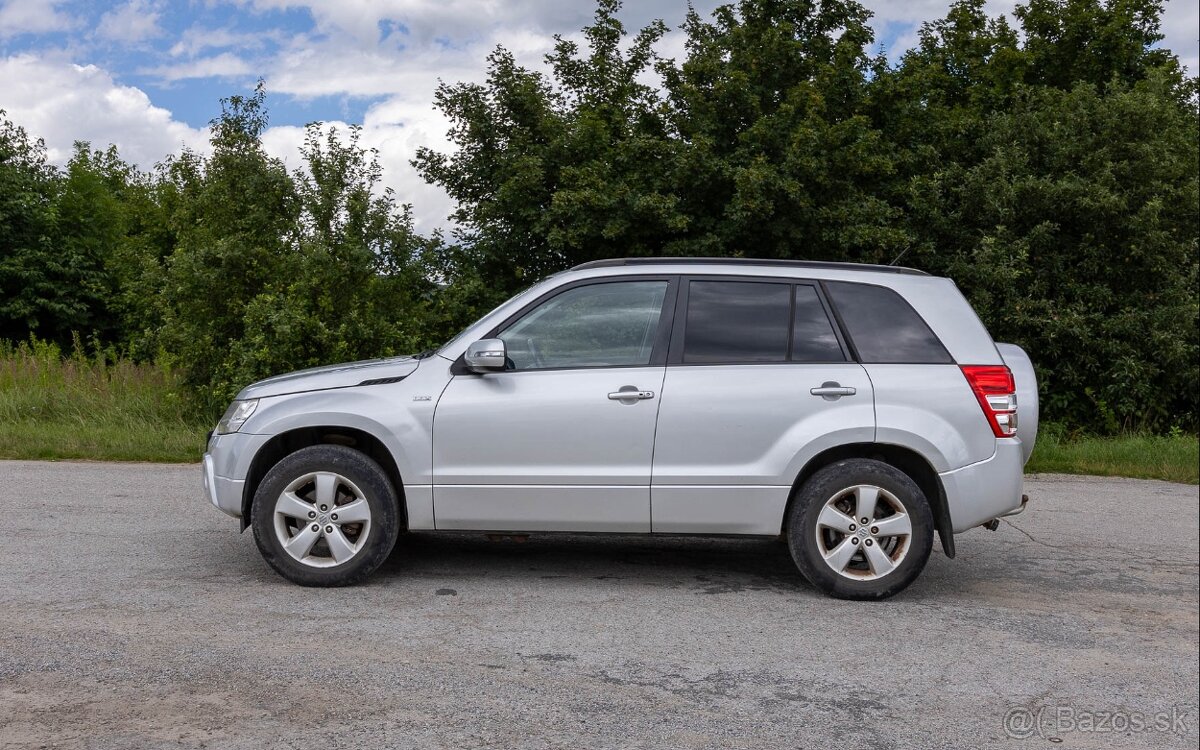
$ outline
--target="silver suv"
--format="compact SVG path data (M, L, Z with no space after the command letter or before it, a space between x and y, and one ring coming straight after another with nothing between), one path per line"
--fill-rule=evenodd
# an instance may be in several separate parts
M954 535L1024 510L1021 473L1036 437L1037 395L1033 365L1020 347L996 343L952 281L904 268L811 262L701 259L623 259L588 263L546 279L503 304L434 352L301 371L264 380L243 389L211 435L203 464L205 492L215 506L252 527L261 554L276 571L300 585L331 586L360 582L387 558L402 531L589 532L784 537L802 575L825 594L852 599L882 599L907 587L926 565L936 529L946 555L954 557Z

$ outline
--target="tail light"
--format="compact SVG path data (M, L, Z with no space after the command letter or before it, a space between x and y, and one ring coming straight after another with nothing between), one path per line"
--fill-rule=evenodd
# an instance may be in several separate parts
M996 437L1013 437L1017 431L1017 402L1014 379L1010 369L1003 365L977 365L960 367L971 387Z

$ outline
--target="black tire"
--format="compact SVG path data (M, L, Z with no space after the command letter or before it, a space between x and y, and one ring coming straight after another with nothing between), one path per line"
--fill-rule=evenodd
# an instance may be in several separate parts
M257 546L266 562L283 577L301 586L330 587L354 585L364 580L388 558L397 540L401 525L400 507L396 489L380 465L362 452L340 445L318 445L302 449L285 457L268 472L256 491L251 511L253 531ZM283 547L275 532L275 503L290 483L311 472L335 472L356 485L370 509L371 517L365 542L354 556L342 563L328 567L313 567L294 558Z
M913 480L899 469L879 461L867 459L845 459L820 469L799 488L787 520L789 547L794 561L803 576L823 593L837 598L857 600L876 600L888 598L909 586L923 570L932 549L933 519L928 500ZM818 545L817 518L829 500L846 494L856 485L871 485L883 489L902 505L911 523L907 551L891 571L870 580L857 580L837 572L826 562ZM855 565L867 566L864 555L855 559ZM899 544L891 540L875 540L879 544Z

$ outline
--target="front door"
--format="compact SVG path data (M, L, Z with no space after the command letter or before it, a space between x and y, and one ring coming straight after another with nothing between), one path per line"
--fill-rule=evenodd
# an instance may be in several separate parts
M673 283L669 277L640 277L576 282L538 299L491 334L506 342L509 365L506 371L455 375L439 399L434 416L434 504L436 529L650 532L650 479L655 423L663 385L665 361Z

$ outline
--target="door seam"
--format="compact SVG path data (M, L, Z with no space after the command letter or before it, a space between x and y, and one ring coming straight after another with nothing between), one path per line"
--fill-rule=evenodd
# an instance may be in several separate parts
M668 372L668 366L664 365L663 374L656 406L656 412L652 437L651 456L651 463L648 480L647 493L650 529L653 534L654 522L653 492L655 459L657 444L657 429L661 412L661 405L665 397L666 383L666 376Z

